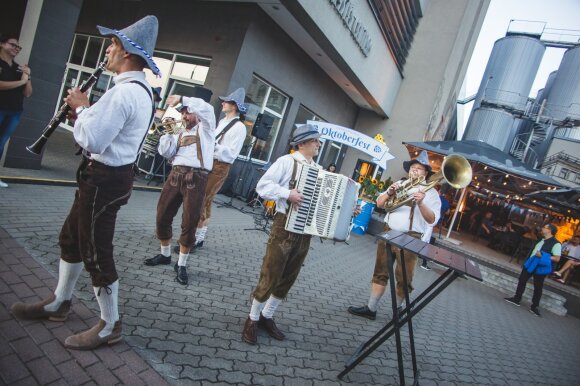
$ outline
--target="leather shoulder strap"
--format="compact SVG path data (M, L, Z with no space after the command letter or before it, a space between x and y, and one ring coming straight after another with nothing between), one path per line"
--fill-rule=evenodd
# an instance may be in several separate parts
M221 141L226 133L238 122L241 122L239 118L234 118L233 120L229 122L226 126L216 137L216 143L221 143Z
M144 84L136 80L133 80L128 83L131 83L137 84L140 86L146 91L150 98L152 103L152 109L149 123L147 127L148 130L150 128L154 118L155 108L155 104L153 96L152 91L147 88ZM138 149L140 151L146 138L148 134L148 131L146 131ZM139 157L139 151L134 162L136 168L136 164Z

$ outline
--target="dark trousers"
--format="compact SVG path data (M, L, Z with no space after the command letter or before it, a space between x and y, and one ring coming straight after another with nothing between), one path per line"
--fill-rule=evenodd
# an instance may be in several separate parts
M258 283L253 293L254 298L260 302L265 302L272 295L279 299L284 299L293 285L299 274L309 249L311 236L306 234L298 234L285 230L285 224L287 219L286 215L278 212L275 216L262 265Z
M532 306L537 307L539 306L540 299L542 295L544 281L547 275L538 275L530 273L524 268L523 268L519 278L515 296L515 301L520 302L525 289L528 279L533 276L534 282L534 291L532 301Z
M117 213L121 207L127 203L132 191L134 173L132 164L119 167L112 167L84 158L77 172L78 189L75 193L75 199L59 235L59 243L61 250L61 258L68 263L78 263L82 261L91 278L94 287L105 287L115 282L118 278L113 257L113 240Z
M181 234L178 242L186 248L191 248L195 243L195 232L200 218L208 176L208 172L204 170L181 166L173 166L172 170L167 180L164 185L157 205L156 228L156 233L159 240L170 240L172 237L172 223L174 218L183 203L182 221L181 224Z

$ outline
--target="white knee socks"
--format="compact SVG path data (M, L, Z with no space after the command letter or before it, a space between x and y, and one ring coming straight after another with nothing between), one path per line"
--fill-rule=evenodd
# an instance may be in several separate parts
M184 266L188 263L187 262L189 256L189 252L187 253L181 253L180 251L179 255L178 266Z
M372 292L369 299L368 306L369 310L376 313L378 301L381 299L382 295L374 295Z
M272 296L270 296L270 297L267 301L262 311L262 315L266 318L268 319L272 319L274 313L279 305L281 304L282 300L276 298Z
M206 226L199 228L196 229L195 239L196 237L196 243L199 243L204 241L207 233L208 227Z
M106 322L106 327L98 334L102 338L112 333L115 322L119 320L118 303L118 294L119 282L118 280L108 286L104 287L93 287L101 312L101 319Z
M257 301L254 297L252 304L251 309L249 316L252 321L258 321L260 318L260 314L266 303L265 302L261 302Z
M170 244L166 246L161 245L161 253L163 256L170 257L171 255L171 246Z
M75 286L84 266L82 262L78 263L68 263L61 259L59 263L59 278L56 290L55 291L55 300L51 303L44 306L45 311L55 312L59 308L64 301L71 299Z

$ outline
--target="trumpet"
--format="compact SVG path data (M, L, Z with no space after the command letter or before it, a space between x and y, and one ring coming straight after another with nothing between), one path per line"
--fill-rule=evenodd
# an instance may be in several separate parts
M183 126L184 120L176 120L173 118L165 118L162 122L153 124L149 131L150 134L156 133L161 134L179 134L183 130Z
M451 154L446 156L441 166L441 170L433 175L427 180L421 176L412 176L401 184L392 197L385 203L384 207L388 213L412 201L414 197L410 190L416 187L421 187L424 192L434 187L438 184L444 182L457 189L464 188L469 185L472 179L472 168L468 161L462 156L458 154Z

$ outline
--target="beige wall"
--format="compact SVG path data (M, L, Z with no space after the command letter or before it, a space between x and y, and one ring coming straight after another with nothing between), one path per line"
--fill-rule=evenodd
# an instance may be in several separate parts
M385 115L390 116L395 102L397 92L401 84L402 79L367 0L350 0L355 16L367 30L372 41L372 47L369 54L365 57L354 40L349 29L344 25L343 21L329 0L297 0L323 33L371 95Z
M381 132L395 159L389 162L389 168L384 176L398 177L403 175L402 162L409 158L406 148L402 145L402 141L419 141L442 138L445 132L439 129L441 123L447 123L455 107L455 99L458 94L490 0L465 1L461 0L429 0L423 16L420 20L404 70L404 79L398 91L391 115L386 121L372 113L360 111L355 129L372 137ZM348 175L352 172L358 158L364 158L360 153L348 149L341 171Z

